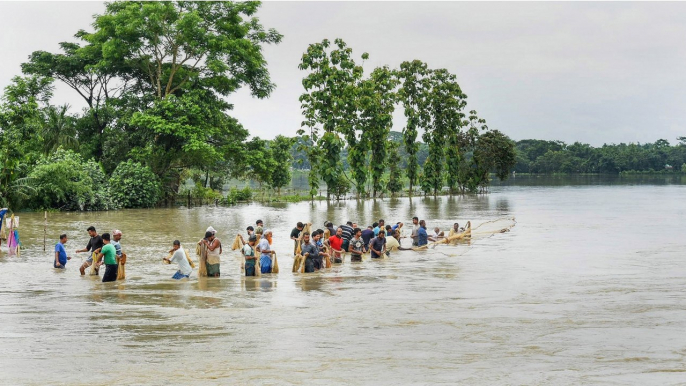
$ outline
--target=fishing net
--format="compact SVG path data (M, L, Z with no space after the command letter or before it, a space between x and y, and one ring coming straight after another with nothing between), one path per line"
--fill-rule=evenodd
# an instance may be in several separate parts
M99 274L99 267L100 269L98 262L98 253L92 252L91 255L92 262L90 266L89 275L93 275L94 276Z
M207 256L207 246L203 243L201 244L197 244L196 249L196 253L199 257L199 261L198 276L201 277L207 277L207 268L206 264Z
M467 223L463 230L457 231L451 230L449 236L420 247L413 247L412 250L424 250L428 248L433 248L441 244L455 245L464 242L469 242L490 237L497 234L509 232L516 224L515 217L511 218L500 218L484 222L475 227L471 225L471 221Z
M186 258L188 262L191 267L191 268L195 268L196 266L194 262L191 258L190 255L189 250L182 247L180 247L184 250Z
M273 256L272 271L270 272L275 273L279 273L279 269L278 264L277 257L275 252L273 252Z
M293 273L299 272L300 270L301 265L305 265L303 264L304 260L304 258L299 252L294 258L294 260L292 270Z
M295 245L294 255L298 255L302 252L301 245L302 240L304 233L310 233L311 235L311 227L312 223L306 223L299 235L296 241L296 247Z
M237 235L235 238L231 248L233 250L241 249L243 247L243 243L242 239L240 235Z
M118 265L117 278L116 280L124 280L125 278L125 267L127 256L126 254L122 252L122 256L117 258Z

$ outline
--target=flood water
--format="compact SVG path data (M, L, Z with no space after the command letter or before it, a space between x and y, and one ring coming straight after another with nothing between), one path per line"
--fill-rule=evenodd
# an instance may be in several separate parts
M43 213L20 213L20 237L26 248L20 257L9 257L3 244L0 263L0 385L208 384L395 384L656 385L686 384L686 262L684 228L686 188L682 181L556 181L517 177L514 181L493 187L490 194L475 196L304 203L263 206L254 204L223 208L132 210L96 213L50 213L47 229L49 252L43 252ZM288 235L297 221L340 223L349 219L366 225L379 218L408 223L414 215L446 230L456 221L476 224L502 217L515 217L518 222L511 232L475 240L471 245L443 246L424 252L402 251L384 260L342 265L316 274L291 274L292 244ZM100 233L121 228L123 248L128 257L126 281L105 284L93 277L79 275L80 256L73 251L85 247L88 237L85 229L93 224ZM220 279L198 279L196 273L185 283L169 279L177 268L160 263L175 238L191 249L211 224L224 244ZM239 255L229 249L234 236L260 217L272 231L282 273L255 278L241 278ZM60 232L69 234L68 251L73 258L64 271L52 269L52 250Z

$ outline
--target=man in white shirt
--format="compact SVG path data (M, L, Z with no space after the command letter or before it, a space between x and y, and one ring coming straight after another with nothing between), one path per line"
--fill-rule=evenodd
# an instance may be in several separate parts
M418 246L418 239L417 230L418 232L420 226L419 223L418 217L413 217L412 222L413 223L411 236L412 240L412 246Z
M173 243L173 249L169 252L173 253L173 254L171 259L165 257L163 260L168 263L177 263L180 269L171 277L177 280L184 279L188 279L191 273L192 273L192 269L186 257L185 251L180 247L180 241L176 239Z

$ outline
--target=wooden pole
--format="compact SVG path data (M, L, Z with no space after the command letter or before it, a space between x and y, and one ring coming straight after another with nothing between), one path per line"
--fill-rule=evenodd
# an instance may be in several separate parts
M44 211L44 252L46 252L46 243L47 225L47 211Z

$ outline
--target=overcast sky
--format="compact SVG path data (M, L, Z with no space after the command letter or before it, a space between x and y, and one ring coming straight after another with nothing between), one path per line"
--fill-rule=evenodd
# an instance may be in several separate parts
M298 97L303 91L301 81L304 73L296 68L308 44L325 39L344 38L357 58L365 51L371 55L365 66L366 71L385 64L396 68L402 61L417 59L427 62L431 68L446 68L456 75L463 91L469 96L467 110L475 109L491 128L500 130L516 140L529 138L585 142L597 146L604 143L651 142L663 138L675 143L677 136L686 136L686 3L575 3L337 2L264 2L258 15L265 27L276 29L285 36L281 44L264 48L271 75L277 87L269 100L254 99L245 89L229 98L236 105L233 114L254 135L269 139L279 134L294 135L302 122ZM0 87L4 88L13 76L20 74L20 65L34 49L57 52L60 41L73 41L72 35L79 29L89 29L93 14L103 12L104 4L96 2L0 2ZM78 108L84 106L77 94L64 86L57 86L54 104L68 103ZM401 131L404 121L398 112L393 130Z

